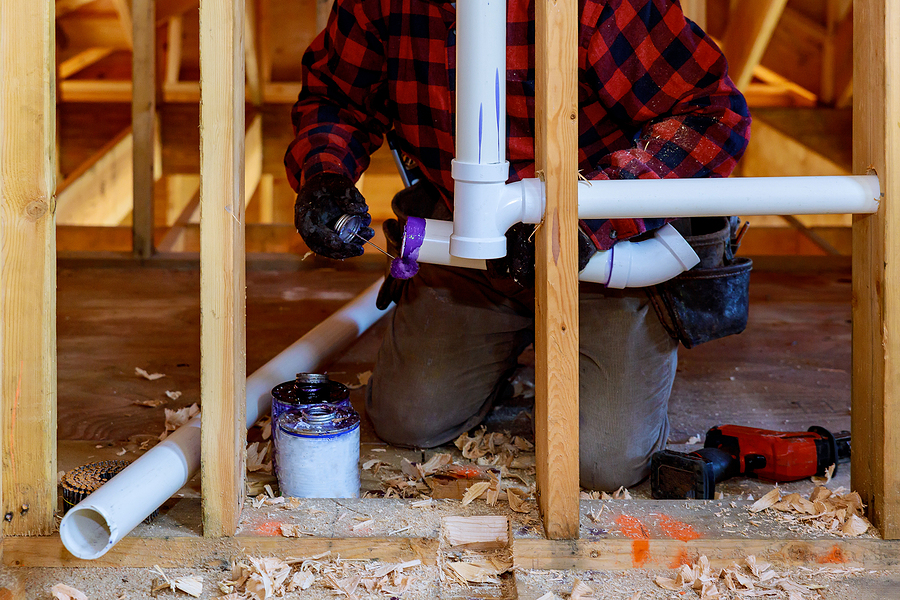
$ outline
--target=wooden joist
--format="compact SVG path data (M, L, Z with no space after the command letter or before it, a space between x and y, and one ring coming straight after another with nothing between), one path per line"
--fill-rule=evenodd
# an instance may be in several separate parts
M201 401L203 408L201 434L201 475L203 494L203 528L205 536L218 537L235 535L244 499L246 379L245 341L244 164L245 79L243 45L243 0L202 0L200 5L201 103Z
M569 539L578 537L579 518L579 338L577 246L578 101L577 38L578 5L574 0L561 0L555 3L538 2L536 6L536 130L535 147L536 169L543 172L546 194L544 219L535 236L536 287L535 344L535 423L537 494L547 537L554 539Z
M724 50L729 62L731 77L739 89L745 89L750 82L754 69L759 63L785 7L787 0L738 0L730 13L728 25L722 41Z
M133 169L133 208L132 215L133 237L133 250L136 256L148 259L154 252L153 234L155 217L154 212L154 144L157 134L156 101L156 56L155 0L133 0L134 21L133 34L133 68L134 80L132 92L132 127L134 140L132 157Z
M853 271L852 433L854 441L852 460L852 485L869 507L869 514L886 539L900 539L900 366L900 304L897 299L900 288L900 265L893 259L900 254L900 211L892 205L900 196L900 97L895 88L900 77L900 6L890 0L858 0L854 9L854 52L853 163L854 173L863 174L871 169L878 174L883 195L878 213L853 217Z
M56 274L54 200L56 182L55 147L56 115L54 79L55 67L54 6L52 0L36 0L25 2L0 2L0 148L0 332L0 402L2 406L2 494L3 534L8 535L42 535L53 531L57 496L56 479Z

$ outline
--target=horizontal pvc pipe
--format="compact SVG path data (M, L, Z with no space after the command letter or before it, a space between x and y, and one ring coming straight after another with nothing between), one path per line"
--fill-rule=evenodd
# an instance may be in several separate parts
M199 415L177 430L67 512L60 524L60 537L67 550L80 559L96 559L103 555L128 533L189 481L200 466L200 419ZM271 389L277 384L294 378L297 372L311 372L354 341L386 312L375 308L375 298L384 279L380 279L356 298L326 319L251 375L247 381L247 428L269 411L271 404Z
M700 259L683 237L669 224L655 231L654 238L638 242L622 241L609 250L597 252L579 274L579 280L600 283L612 288L645 287L666 281L697 264ZM425 235L419 250L417 262L486 270L486 260L462 259L451 255L449 251L449 237L452 231L452 222L425 219Z
M752 215L875 213L881 194L877 175L860 176L700 178L609 180L578 183L578 218L589 219L609 219Z

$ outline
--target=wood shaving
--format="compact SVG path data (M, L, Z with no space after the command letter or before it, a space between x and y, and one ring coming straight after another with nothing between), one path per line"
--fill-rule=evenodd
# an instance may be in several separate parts
M785 519L809 525L818 529L844 536L855 537L865 534L872 526L864 516L865 507L857 491L840 495L840 490L833 492L822 486L818 486L810 494L808 498L803 498L797 493L788 494L782 497L780 488L775 487L748 509L756 514L768 510L769 514L782 515Z
M811 481L819 485L824 485L829 483L833 477L836 468L836 464L831 464L826 470L824 476L812 476Z
M158 407L167 403L167 400L158 399L156 400L136 400L132 401L133 406L134 405L150 407Z
M159 373L151 373L139 367L135 367L135 373L140 376L146 379L151 381L159 379L166 376L165 374Z
M470 486L463 497L461 504L462 506L466 506L486 492L490 488L491 484L490 482L477 482Z
M256 472L271 473L273 469L272 464L271 456L273 448L271 440L264 442L254 442L247 446L246 468L248 472Z
M506 489L507 499L510 507L514 512L521 513L527 513L531 511L529 504L525 500L527 493L515 488L510 487Z
M54 599L59 600L87 600L87 596L79 590L66 584L58 583L53 586L50 591Z
M579 579L576 578L571 591L569 600L592 600L595 598L593 589Z
M167 390L166 392L165 390L165 395L170 399L174 400L178 400L182 395L182 391L171 391Z
M165 423L166 432L173 431L186 424L193 417L200 413L199 405L195 404L175 410L166 408L165 413L166 418Z

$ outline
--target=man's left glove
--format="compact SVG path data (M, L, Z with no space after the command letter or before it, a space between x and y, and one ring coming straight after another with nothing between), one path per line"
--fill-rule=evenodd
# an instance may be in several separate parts
M344 214L358 216L361 220L361 226L356 235L368 240L375 234L370 227L371 217L368 213L368 207L363 197L350 179L343 175L322 172L310 177L299 192L295 205L295 226L308 247L316 254L335 259L343 259L363 255L363 241L355 237L345 242L333 229L335 222Z
M533 238L535 228L533 224L517 223L506 232L507 244L507 255L503 258L488 260L488 272L494 277L510 277L524 288L533 288L535 276L535 250ZM584 231L579 228L578 233L578 271L582 271L597 250L593 243Z

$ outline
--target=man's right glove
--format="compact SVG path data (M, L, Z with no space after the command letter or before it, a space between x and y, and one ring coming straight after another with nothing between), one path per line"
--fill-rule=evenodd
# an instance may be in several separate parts
M343 259L363 255L363 241L355 237L345 242L333 229L335 223L344 213L360 217L362 225L356 234L369 241L375 233L369 226L371 220L365 200L350 179L343 175L322 172L310 177L299 192L295 205L295 226L308 247L316 254L335 259Z

